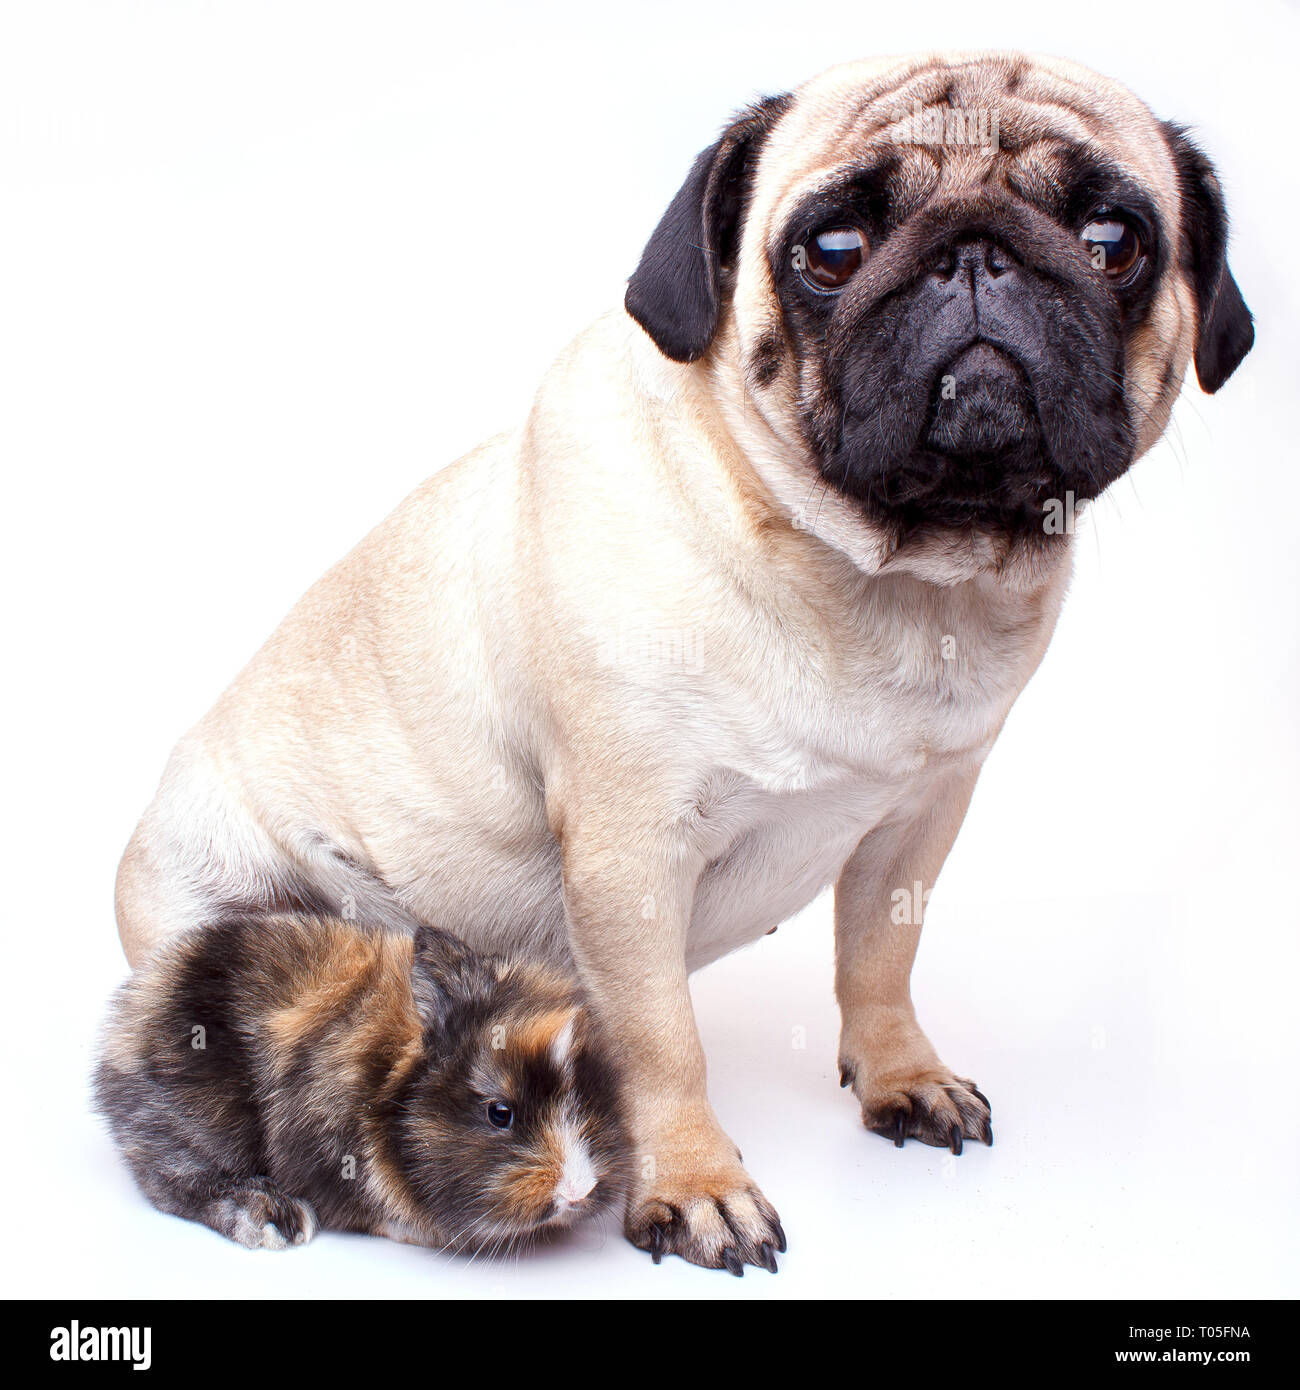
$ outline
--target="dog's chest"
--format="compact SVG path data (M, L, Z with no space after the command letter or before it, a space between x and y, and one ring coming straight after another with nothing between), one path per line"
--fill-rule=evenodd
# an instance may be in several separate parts
M885 821L900 822L925 814L942 782L980 765L1037 656L1022 631L1008 644L1006 634L966 625L963 642L945 643L942 623L894 625L889 646L876 645L836 665L833 677L776 662L750 702L735 705L723 721L725 756L701 779L699 833L707 864L697 889L688 952L693 969L760 935L803 907L834 881L857 845Z
M840 869L864 835L887 814L899 798L896 788L855 785L774 793L750 784L734 786L726 806L720 807L706 832L716 847L697 886L688 945L688 965L692 970L761 935L805 906L838 876Z
M716 799L705 809L699 832L709 858L696 892L687 959L693 969L766 932L805 906L834 881L860 841L886 820L920 813L939 769L920 752L905 759L900 752L897 773L883 776L810 764L799 774L788 765L782 771L783 786L774 778L766 783L733 773L718 778Z

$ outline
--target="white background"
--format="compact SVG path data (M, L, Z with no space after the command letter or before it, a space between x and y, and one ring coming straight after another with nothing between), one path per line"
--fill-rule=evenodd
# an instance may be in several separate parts
M705 1297L1295 1295L1299 1093L1296 1061L1297 550L1294 525L1297 274L1295 12L1278 4L1052 7L1039 3L801 6L782 0L596 5L5 3L0 10L0 432L5 504L4 1093L5 1288L14 1295L625 1295ZM1190 121L1222 170L1234 219L1233 267L1259 322L1256 352L1216 399L1188 384L1169 435L1085 524L1074 588L1050 654L1008 722L933 901L914 984L919 1008L943 1056L994 1101L997 1146L952 1158L912 1142L901 1152L863 1130L836 1081L829 900L695 980L715 1104L791 1234L781 1273L736 1280L673 1260L656 1269L613 1230L586 1229L562 1246L504 1266L333 1234L287 1254L248 1253L145 1205L85 1105L92 1038L107 993L124 972L110 907L114 864L172 746L306 587L426 474L519 417L554 352L620 293L647 236L692 160L737 105L851 57L917 48L999 45L1071 55L1128 82L1162 115Z

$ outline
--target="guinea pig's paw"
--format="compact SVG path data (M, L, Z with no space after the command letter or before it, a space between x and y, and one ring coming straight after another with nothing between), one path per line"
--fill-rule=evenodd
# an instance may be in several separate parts
M317 1217L309 1203L286 1194L273 1184L264 1180L254 1180L248 1184L232 1187L220 1197L220 1228L229 1238L250 1249L278 1250L304 1244L312 1238L318 1229Z
M971 1080L953 1075L945 1069L930 1067L912 1074L877 1076L841 1063L842 1085L852 1085L861 1105L864 1126L901 1146L910 1137L932 1146L948 1148L955 1156L962 1152L964 1139L977 1140L992 1146L991 1104Z
M723 1170L702 1175L685 1172L661 1175L649 1184L648 1191L631 1199L625 1220L625 1234L634 1245L649 1252L657 1265L665 1254L675 1254L702 1267L726 1270L740 1278L747 1264L777 1272L776 1254L786 1250L786 1238L776 1212L738 1164Z

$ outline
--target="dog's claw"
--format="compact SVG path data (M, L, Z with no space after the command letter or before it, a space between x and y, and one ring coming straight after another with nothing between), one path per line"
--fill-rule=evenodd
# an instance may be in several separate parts
M977 1088L972 1085L970 1089L973 1095L982 1102L991 1115L991 1104L983 1093Z
M653 1263L659 1265L667 1255L676 1255L704 1268L726 1271L735 1277L744 1277L746 1264L763 1268L772 1273L778 1272L776 1253L786 1250L786 1238L776 1213L752 1182L724 1196L713 1192L704 1198L693 1194L668 1193L646 1200L640 1208L625 1214L624 1231L631 1243L650 1254Z
M984 1128L983 1141L987 1146L992 1147L994 1142L993 1130L991 1122L986 1122Z
M847 1088L850 1084L852 1079L848 1067L841 1067L840 1072L840 1088Z
M881 1086L878 1095L871 1094L875 1088L869 1076L864 1089L862 1075L855 1076L855 1090L865 1089L867 1093L862 1099L862 1119L867 1129L893 1142L896 1148L902 1148L907 1140L913 1139L930 1146L949 1149L954 1156L962 1155L965 1141L978 1142L984 1135L989 1116L987 1102L967 1080L941 1073L916 1076L909 1083Z

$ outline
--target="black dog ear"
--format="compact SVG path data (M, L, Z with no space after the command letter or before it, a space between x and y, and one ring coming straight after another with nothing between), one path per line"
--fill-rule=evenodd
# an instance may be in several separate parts
M1221 186L1209 160L1188 138L1183 128L1168 122L1164 128L1178 174L1182 208L1182 260L1197 293L1199 318L1194 360L1198 381L1206 393L1216 392L1233 373L1254 343L1253 318L1226 263L1227 217Z
M694 361L706 351L716 331L721 307L720 270L733 262L751 174L765 138L792 100L788 94L764 99L737 115L716 143L701 153L648 242L626 291L625 308L668 357L680 362Z
M411 974L412 995L425 1033L439 1036L448 1034L457 1013L464 1007L487 999L496 980L487 961L454 935L422 925L415 932Z

